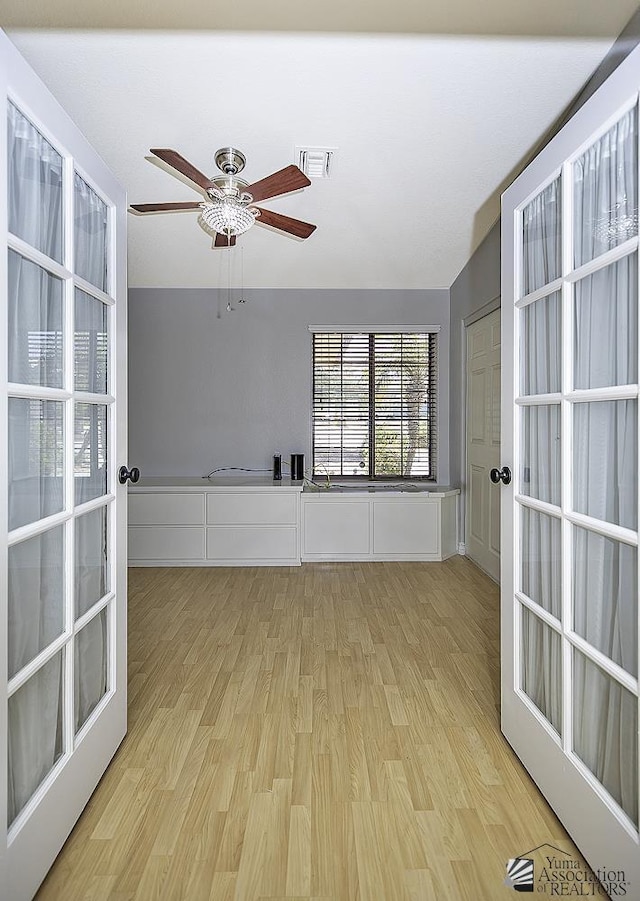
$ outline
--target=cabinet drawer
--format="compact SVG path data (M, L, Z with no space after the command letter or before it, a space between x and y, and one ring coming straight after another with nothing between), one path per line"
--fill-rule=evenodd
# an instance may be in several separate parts
M180 561L203 560L205 555L205 532L204 527L197 528L193 527L133 526L128 529L128 555L130 560L154 560L161 561L176 560Z
M204 494L184 494L172 493L150 494L137 494L131 493L128 498L129 524L135 525L204 525Z
M297 541L297 531L296 527L259 527L243 526L225 527L221 526L207 528L207 558L218 560L270 560L298 558Z
M232 525L293 524L297 523L297 493L281 494L272 492L267 494L247 493L213 493L207 495L207 523L211 525L226 524Z

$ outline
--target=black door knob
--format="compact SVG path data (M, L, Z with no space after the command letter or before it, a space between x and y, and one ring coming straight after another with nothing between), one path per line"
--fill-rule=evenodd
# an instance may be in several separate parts
M120 484L125 484L129 480L133 483L137 483L140 477L140 471L137 467L133 467L129 470L126 466L121 466L119 470L118 476Z
M511 480L511 473L510 469L506 465L500 470L496 468L492 468L490 472L490 478L493 483L497 484L501 481L506 485L510 484Z

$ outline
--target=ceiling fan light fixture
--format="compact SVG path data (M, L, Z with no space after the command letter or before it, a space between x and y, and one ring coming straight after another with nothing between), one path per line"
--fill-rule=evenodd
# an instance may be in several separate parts
M242 234L250 229L260 212L248 206L252 201L251 195L243 194L240 198L229 196L223 196L201 204L202 212L200 216L201 223L206 229L223 235L234 236Z

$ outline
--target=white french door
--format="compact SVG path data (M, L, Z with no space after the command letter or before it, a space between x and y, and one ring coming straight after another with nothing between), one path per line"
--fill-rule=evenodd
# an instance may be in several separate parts
M551 142L503 196L502 228L503 424L502 463L512 469L513 481L502 488L502 730L595 871L624 875L625 886L609 885L609 892L640 899L640 850L638 830L638 95L640 84L640 53L637 49Z
M0 810L2 821L0 895L14 901L32 898L122 739L126 728L126 489L117 482L116 461L126 460L125 380L126 342L125 203L124 192L4 34L0 33L0 78L4 97L0 163L0 208L2 212L0 363L3 386L0 402L4 445L0 475L2 510L0 678L2 682Z

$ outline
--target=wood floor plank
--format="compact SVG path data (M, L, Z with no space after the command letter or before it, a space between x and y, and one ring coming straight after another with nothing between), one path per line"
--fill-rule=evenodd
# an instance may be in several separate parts
M309 896L311 883L311 819L310 808L304 805L298 805L292 804L290 812L289 840L287 865L286 892L287 896Z
M129 617L129 732L38 894L39 901L150 901L424 901L468 901L504 895L504 867L508 858L547 841L573 855L578 853L499 731L499 609L497 587L463 557L440 563L310 564L297 568L131 569Z

